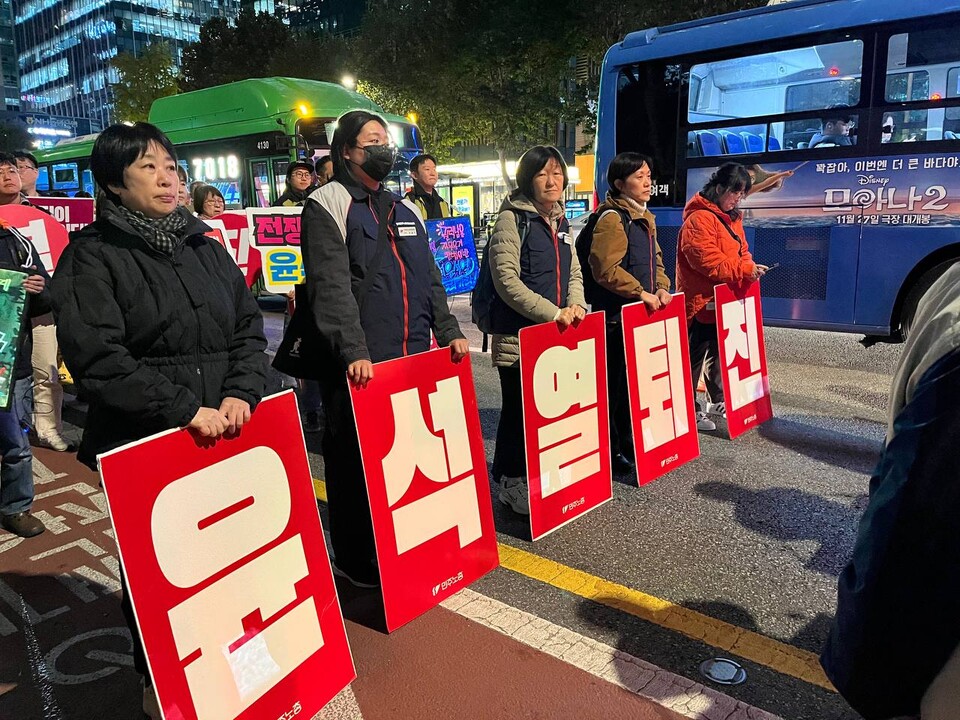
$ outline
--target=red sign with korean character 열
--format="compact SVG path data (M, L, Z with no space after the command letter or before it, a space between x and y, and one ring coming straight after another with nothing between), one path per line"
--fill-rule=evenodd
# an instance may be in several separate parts
M773 417L763 331L760 289L759 281L740 285L718 285L714 287L720 364L722 369L727 421L730 437L734 438Z
M61 255L69 242L67 229L52 216L34 207L26 205L1 205L0 210L0 220L15 228L32 242L39 256L32 264L38 267L42 263L49 273L53 273Z
M612 482L606 367L606 342L604 312L589 313L578 325L562 329L554 322L522 328L519 334L522 401L532 540L537 540L611 499Z
M249 224L246 212L226 212L212 219L203 220L212 229L206 235L215 239L226 249L243 273L248 287L252 287L260 275L262 263L260 251L251 246Z
M693 389L692 385L688 334L683 293L673 295L670 304L656 311L650 311L644 303L638 302L623 307L622 314L628 392L638 483L642 486L700 455Z
M315 499L295 397L289 392L263 400L237 437L204 442L186 430L169 431L99 456L100 470L137 621L145 645L150 670L165 717L189 720L258 720L265 718L312 717L354 678L355 674Z
M454 364L449 347L374 364L375 375L366 388L350 387L372 517L387 629L392 632L498 566L498 555L483 441L469 356Z
M265 288L270 292L281 294L287 293L297 284L304 282L304 273L300 248L301 217L302 207L278 207L276 208L250 208L246 210L250 235L250 242L260 252Z

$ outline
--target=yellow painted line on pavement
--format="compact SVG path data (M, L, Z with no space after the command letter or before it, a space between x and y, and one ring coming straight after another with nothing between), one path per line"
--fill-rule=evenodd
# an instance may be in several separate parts
M498 543L501 566L530 578L637 617L729 653L833 692L834 688L823 672L816 654L725 622L656 597L601 578L511 546ZM316 497L322 501L327 502L326 486L324 480L313 478Z
M716 619L670 602L580 571L508 545L499 544L501 566L579 596L635 616L732 654L828 690L836 692L819 665L818 657L813 653Z

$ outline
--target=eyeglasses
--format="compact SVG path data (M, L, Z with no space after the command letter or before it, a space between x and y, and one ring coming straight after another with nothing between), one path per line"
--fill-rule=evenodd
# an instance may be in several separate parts
M38 172L38 168L35 167L29 164L18 165L18 170L19 172L30 170L28 171Z
M298 170L300 171L295 171L291 173L291 178L299 178L303 179L311 177L311 172L304 170Z

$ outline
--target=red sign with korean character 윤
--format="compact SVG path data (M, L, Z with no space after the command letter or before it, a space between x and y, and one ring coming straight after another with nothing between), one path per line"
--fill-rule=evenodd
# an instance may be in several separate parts
M535 541L611 499L612 483L606 365L606 342L604 312L589 313L578 325L562 329L554 322L523 328L519 332L521 383L527 474L529 491L531 536Z
M246 212L226 212L212 219L203 220L212 229L206 235L215 239L226 249L243 273L248 287L252 287L260 273L262 264L260 251L252 246L250 240L250 232Z
M274 208L250 208L246 210L249 225L250 243L259 250L265 287L270 292L282 294L292 290L295 285L304 282L304 273L300 247L301 219L302 207L278 207Z
M150 670L165 717L189 720L258 720L262 718L312 717L355 677L355 673L315 500L295 397L289 392L263 400L237 437L204 442L187 430L171 430L99 456L100 470L137 621L145 645Z
M484 447L469 356L454 364L449 347L374 364L374 377L365 388L350 387L371 511L387 628L390 632L409 622L496 567L499 562Z
M732 439L773 417L772 406L763 332L760 287L759 281L739 285L718 285L714 287L717 321L719 355L722 371L728 429Z
M642 301L622 307L622 319L630 412L638 482L642 486L700 455L691 372L688 334L683 293L673 295L670 304L656 311L650 311Z

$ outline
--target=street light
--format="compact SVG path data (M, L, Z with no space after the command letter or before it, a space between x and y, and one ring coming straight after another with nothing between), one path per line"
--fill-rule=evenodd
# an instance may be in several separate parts
M346 73L341 79L341 84L346 88L353 91L356 87L356 79L352 76Z

